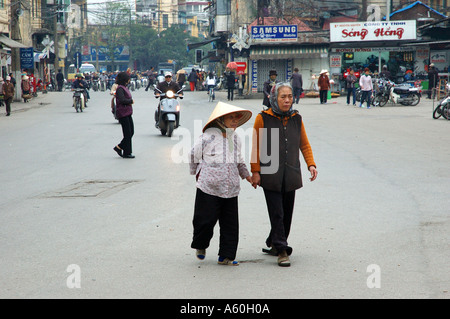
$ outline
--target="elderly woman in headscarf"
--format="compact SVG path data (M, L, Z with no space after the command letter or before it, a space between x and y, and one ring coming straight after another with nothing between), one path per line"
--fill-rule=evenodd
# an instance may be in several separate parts
M278 257L278 265L285 267L290 266L290 257L292 250L287 241L289 235L294 207L295 191L302 187L302 179L299 152L301 151L311 176L310 180L314 181L318 174L311 147L308 140L302 118L298 111L293 109L293 89L289 83L278 83L272 88L270 98L271 108L257 115L254 126L252 156L251 164L252 180L254 186L258 185L263 188L269 215L271 230L266 242L268 249L263 249L264 252Z

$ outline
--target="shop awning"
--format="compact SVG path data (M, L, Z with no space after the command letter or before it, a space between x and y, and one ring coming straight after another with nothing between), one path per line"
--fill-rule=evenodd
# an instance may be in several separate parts
M275 59L280 59L299 58L304 57L317 58L321 56L321 54L328 54L328 47L323 45L312 45L310 46L252 46L250 49L250 59L254 60Z
M1 43L10 48L26 48L28 47L21 43L11 39L3 35L0 35L0 43Z
M188 51L192 49L194 49L200 47L204 45L212 42L221 39L221 37L216 37L204 41L193 43L188 43L187 45Z

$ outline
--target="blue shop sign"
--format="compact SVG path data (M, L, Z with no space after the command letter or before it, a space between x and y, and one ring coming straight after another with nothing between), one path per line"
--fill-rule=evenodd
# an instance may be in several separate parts
M21 69L34 69L34 52L32 47L28 48L20 48L20 65Z
M274 41L296 41L298 37L298 25L279 25L275 26L263 25L251 26L251 35L253 40Z

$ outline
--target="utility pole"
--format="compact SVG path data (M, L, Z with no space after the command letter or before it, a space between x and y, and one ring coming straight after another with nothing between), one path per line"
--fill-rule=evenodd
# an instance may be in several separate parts
M391 0L386 0L386 21L389 22L390 20L391 3Z
M14 101L21 101L20 78L21 71L20 68L20 48L11 48L11 71L13 75L16 80L16 84ZM19 16L17 15L18 9L20 9L21 4L20 1L15 1L11 6L11 32L10 36L12 40L20 41L20 31Z
M54 53L55 55L54 66L55 71L56 73L59 67L59 55L58 48L59 50L58 41L58 20L59 10L60 0L56 0L55 3L54 23ZM50 72L49 70L49 82L50 80Z

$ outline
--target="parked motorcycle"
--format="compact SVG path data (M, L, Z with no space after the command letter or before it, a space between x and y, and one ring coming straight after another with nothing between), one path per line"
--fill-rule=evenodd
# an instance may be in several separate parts
M73 106L76 110L77 114L79 112L83 112L83 110L85 107L86 106L85 103L86 97L85 99L84 89L78 88L76 89L74 89L73 100Z
M382 83L379 87L379 89L374 98L374 105L382 107L386 105L388 101L390 101L395 104L401 104L407 106L416 106L420 101L421 96L421 92L420 88L416 87L412 87L408 85L404 85L396 86L392 81L380 80Z
M440 118L441 116L448 120L450 120L450 83L448 83L447 86L447 95L438 105L435 109L433 113L433 118L436 119Z
M154 85L155 90L159 91L161 95L155 95L156 98L162 98L159 103L156 111L155 112L155 120L156 122L155 127L160 130L162 135L166 135L166 133L168 137L171 137L174 130L179 127L180 117L180 104L177 99L178 98L182 99L184 95L179 95L185 87L185 85L176 93L170 90L165 93L163 93Z

